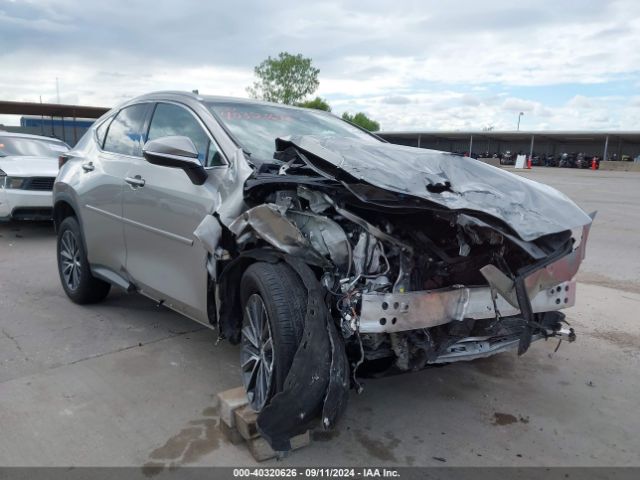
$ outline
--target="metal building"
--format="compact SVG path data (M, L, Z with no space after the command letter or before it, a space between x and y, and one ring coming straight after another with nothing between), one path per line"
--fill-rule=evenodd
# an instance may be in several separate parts
M584 152L588 157L597 156L604 159L621 159L626 155L634 158L640 155L640 131L520 131L419 131L413 132L399 131L397 132L378 132L378 135L390 142L402 145L460 153L472 153L479 156L509 151L513 153L534 154L540 155L547 154L559 155L566 152Z
M0 114L17 115L23 115L20 126L1 126L0 130L4 130L25 133L54 137L64 141L73 146L94 121L110 109L104 107L24 102L0 101Z

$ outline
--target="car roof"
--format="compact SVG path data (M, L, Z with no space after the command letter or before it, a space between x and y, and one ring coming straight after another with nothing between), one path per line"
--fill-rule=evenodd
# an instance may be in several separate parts
M265 105L291 109L308 111L308 109L291 105L282 104L249 98L211 95L202 95L191 92L183 91L158 91L142 95L134 98L122 105L122 106L146 100L167 100L172 99L176 100L181 98L186 100L197 101L203 103L224 103L226 102ZM316 112L330 114L330 112L325 112L321 110L313 110Z
M23 138L37 140L41 140L52 141L65 144L66 143L57 138L38 135L29 134L0 130L0 136L5 137Z

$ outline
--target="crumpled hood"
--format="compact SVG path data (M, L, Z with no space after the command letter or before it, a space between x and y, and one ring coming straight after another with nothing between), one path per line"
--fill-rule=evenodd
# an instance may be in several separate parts
M20 156L9 156L5 157L0 157L0 169L4 171L8 176L19 177L56 177L59 169L58 164L58 159L54 157Z
M525 241L531 241L548 234L558 233L591 223L591 218L569 198L552 187L530 180L474 159L438 151L343 137L292 136L276 140L278 149L292 145L335 166L359 180L383 189L424 199L452 210L470 210L485 213L506 223ZM449 188L439 191L448 184Z

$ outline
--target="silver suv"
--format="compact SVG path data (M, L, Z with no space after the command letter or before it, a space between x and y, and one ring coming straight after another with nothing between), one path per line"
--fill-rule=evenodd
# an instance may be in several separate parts
M469 158L430 150L390 144L326 112L246 100L163 92L138 97L112 110L96 122L74 149L64 155L54 189L54 219L58 236L57 253L61 285L74 303L103 301L112 285L143 294L198 322L219 330L220 337L239 344L242 378L260 430L276 450L289 449L289 438L319 419L330 429L345 408L349 387L360 388L360 376L420 369L429 365L474 359L513 349L523 354L533 341L553 337L574 340L574 331L563 327L564 316L559 310L575 304L574 276L583 257L592 218L556 190ZM582 236L577 247L572 228Z

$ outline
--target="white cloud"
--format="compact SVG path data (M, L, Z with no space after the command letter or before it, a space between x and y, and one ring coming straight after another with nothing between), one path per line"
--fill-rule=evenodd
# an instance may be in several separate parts
M530 112L534 110L537 106L536 102L521 99L517 98L506 98L502 104L502 109L515 112L523 111L524 112Z
M55 99L55 77L60 78L61 100L92 105L110 105L150 90L198 88L202 93L245 96L245 87L251 83L252 69L260 60L284 50L309 55L321 69L319 94L329 99L336 111L366 111L381 121L384 128L479 128L488 124L513 130L519 111L524 111L523 125L527 128L640 128L637 100L618 95L580 92L580 86L611 85L616 81L637 89L640 66L640 42L640 3L634 0L563 2L548 0L517 2L459 0L452 2L399 1L394 4L381 0L371 0L366 6L339 0L309 3L291 0L198 2L194 0L163 0L155 2L80 2L75 0L0 2L0 91L3 99L37 101ZM542 88L571 85L577 89L562 98L545 99ZM532 97L508 89L528 87Z

